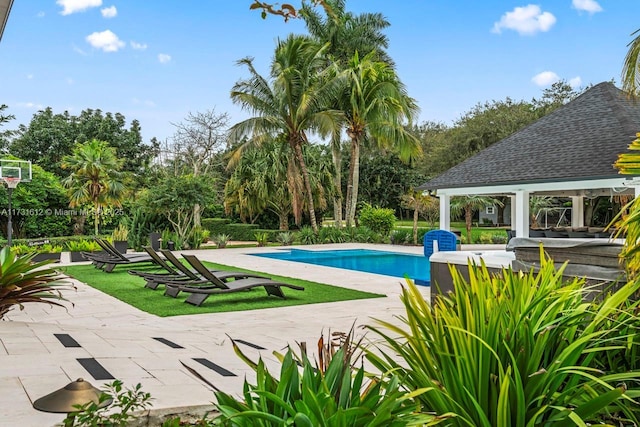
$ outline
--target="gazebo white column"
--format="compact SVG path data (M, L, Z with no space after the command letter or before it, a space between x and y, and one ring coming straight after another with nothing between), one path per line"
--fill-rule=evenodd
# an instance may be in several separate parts
M439 219L440 229L445 230L450 230L450 208L451 196L447 194L439 194L440 204L439 203L440 211L440 217Z
M519 190L515 192L515 215L512 219L512 224L515 222L516 237L529 237L529 191Z
M573 228L580 227L584 227L584 197L580 196L571 196L572 203L571 218L571 224Z
M510 202L510 216L511 230L516 230L516 220L515 222L516 214L516 205L515 198L514 194L509 196Z

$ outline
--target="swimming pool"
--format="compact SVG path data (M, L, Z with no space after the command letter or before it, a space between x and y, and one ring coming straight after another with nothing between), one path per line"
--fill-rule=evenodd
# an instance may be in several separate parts
M269 258L304 263L386 275L403 278L408 277L415 280L417 284L429 286L430 277L430 262L426 256L383 251L364 249L334 250L313 251L298 249L291 249L252 255Z

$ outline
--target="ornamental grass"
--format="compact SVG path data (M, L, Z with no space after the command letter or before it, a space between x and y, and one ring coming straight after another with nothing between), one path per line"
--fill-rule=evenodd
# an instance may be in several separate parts
M469 281L452 267L454 292L439 298L430 305L412 283L408 283L400 296L407 310L400 326L381 320L368 328L383 340L377 349L368 349L367 358L382 372L393 372L403 379L402 386L407 390L428 389L415 398L424 409L435 414L454 414L445 423L450 426L499 427L557 426L598 424L607 425L639 425L640 369L638 329L638 302L632 302L640 287L638 280L621 286L617 291L595 297L583 279L565 280L562 268L556 270L552 261L545 258L542 247L540 271L518 272L506 269L500 274L491 274L484 265L469 265Z

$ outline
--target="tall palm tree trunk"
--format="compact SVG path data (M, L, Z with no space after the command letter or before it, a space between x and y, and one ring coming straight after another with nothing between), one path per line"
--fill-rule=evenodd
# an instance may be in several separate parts
M358 196L359 178L359 156L360 146L358 137L352 138L351 151L351 158L348 184L347 188L346 217L346 222L348 227L355 225L355 216Z
M308 172L302 151L301 144L299 143L292 142L292 148L294 151L301 172L303 176L303 180L305 188L307 195L307 201L310 220L311 226L315 234L318 234L318 228L316 220L314 204L312 191Z
M419 205L417 200L416 200L414 209L413 218L413 244L417 246L418 237L417 239L418 231L419 211Z
M95 203L94 208L94 235L98 237L99 229L99 223L100 205L97 203Z
M467 236L467 243L470 244L472 243L471 233L473 214L473 208L469 207L465 207L465 221Z
M279 219L279 230L282 231L286 231L289 229L288 222L288 217L287 213L280 212L278 215Z
M335 171L334 172L335 195L334 196L334 218L335 222L334 225L340 229L342 226L342 218L343 212L342 207L343 199L341 179L341 171L342 157L340 144L332 144L332 157Z

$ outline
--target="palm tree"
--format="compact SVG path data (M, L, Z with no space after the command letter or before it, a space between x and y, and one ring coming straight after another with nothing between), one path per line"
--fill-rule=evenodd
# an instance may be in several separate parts
M361 144L375 142L379 148L392 148L396 150L403 161L409 161L417 155L421 154L421 148L418 138L406 130L405 125L418 110L415 101L409 97L404 86L390 65L384 62L374 60L372 53L361 60L356 52L345 71L347 78L345 99L349 99L344 108L346 132L350 140L350 162L346 201L346 218L347 226L354 225L359 183L359 161Z
M93 139L84 143L76 143L71 155L64 156L61 165L63 169L68 169L73 172L62 181L63 186L67 188L70 199L70 207L77 207L90 202L94 209L94 232L97 236L99 229L99 217L103 208L111 205L120 207L125 191L125 187L123 183L123 175L120 171L124 161L117 158L115 148L110 146L104 141Z
M413 210L413 243L414 245L418 243L418 225L419 217L422 213L428 219L432 226L439 213L439 202L437 198L416 190L412 188L405 194L401 196L401 203L402 207Z
M538 228L539 226L537 216L539 212L551 208L553 205L553 198L549 196L531 196L529 200L530 228Z
M345 11L345 0L327 0L322 3L324 15L311 4L303 3L300 14L310 34L321 43L328 43L327 54L327 61L336 63L339 67L344 68L356 52L365 56L373 51L376 59L392 65L392 61L385 50L388 46L388 38L382 31L391 24L379 13L363 13L357 16ZM334 186L336 192L334 198L334 217L336 226L340 227L342 223L343 212L342 207L343 200L342 187L342 157L340 133L335 133L332 138L330 143L334 168ZM342 111L347 111L348 96L338 101Z
M451 208L452 212L464 212L465 216L465 222L467 237L467 243L472 243L471 237L471 233L473 214L476 211L488 207L496 205L500 206L502 202L495 198L487 196L471 195L465 196L457 196L452 198L451 203Z
M382 32L391 24L381 13L363 13L357 16L345 10L346 0L325 0L323 9L326 16L324 16L312 5L305 3L300 10L300 16L304 21L309 32L312 36L322 43L329 43L328 53L333 61L338 61L346 64L353 55L357 52L364 56L374 51L377 60L393 64L392 60L386 52L388 45L388 37Z
M640 29L631 34L636 37L627 45L629 49L625 58L622 73L622 78L623 90L635 95L640 94Z
M252 59L246 58L238 62L248 68L250 75L249 79L238 81L234 86L231 93L232 101L255 115L231 127L231 137L239 140L243 137L249 135L249 139L234 152L230 164L233 165L247 145L260 145L266 141L276 138L288 144L293 154L297 168L303 179L303 190L312 229L318 232L311 182L303 153L302 146L308 143L307 133L315 132L322 136L332 135L338 132L342 113L327 107L336 96L339 90L339 78L333 66L327 64L325 57L326 45L321 45L307 36L291 35L286 40L278 42L271 68L270 79L264 78L254 68ZM299 210L293 214L299 219L300 214Z
M276 141L268 141L259 146L251 147L244 151L225 186L225 209L227 213L237 212L244 221L248 217L252 223L256 221L259 215L268 210L279 216L279 230L288 230L289 217L298 206L304 207L305 201L295 196L302 193L303 183L289 146ZM324 210L327 205L326 197L331 194L333 189L330 166L327 161L327 155L319 152L320 146L308 145L303 147L312 187L315 206ZM310 155L309 150L315 151Z

